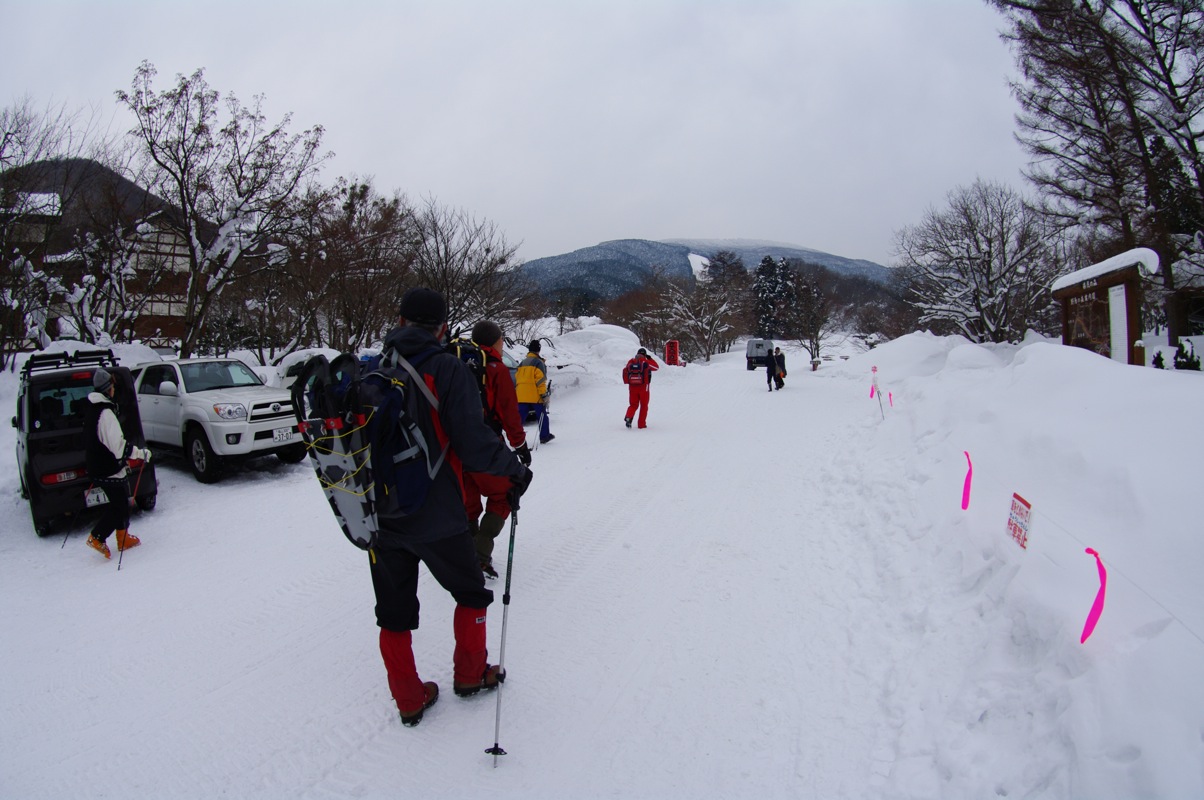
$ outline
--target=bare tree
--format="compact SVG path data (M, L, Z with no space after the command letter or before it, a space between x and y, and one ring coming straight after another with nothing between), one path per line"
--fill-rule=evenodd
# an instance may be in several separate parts
M1045 332L1051 331L1049 286L1058 273L1050 251L1051 227L1019 194L1005 185L981 180L950 192L946 210L929 209L919 224L896 232L896 250L910 302L920 311L920 324L932 324L940 330L961 333L974 342L1018 341L1029 327Z
M1141 245L1153 247L1162 257L1163 296L1169 298L1179 279L1202 271L1183 267L1204 262L1204 151L1204 4L1199 0L986 0L1005 15L1010 27L1004 37L1014 43L1024 79L1013 88L1025 112L1019 117L1022 142L1037 159L1029 175L1046 198L1048 211L1073 232L1092 261ZM1172 340L1183 324L1171 318Z
M692 290L676 282L670 282L664 296L663 315L667 318L670 329L676 332L677 337L684 340L683 351L692 357L710 361L711 356L717 353L732 328L728 321L732 310L726 295L720 288L701 284L694 286Z
M27 341L43 346L63 332L93 343L128 332L128 323L137 313L137 304L129 295L121 299L129 269L115 266L111 257L134 228L140 213L151 213L145 197L109 166L120 160L110 141L98 132L94 116L67 112L62 106L38 110L27 100L0 112L0 290L3 301L0 364L11 348Z
M514 261L517 245L511 245L494 223L474 218L466 212L441 206L433 199L428 199L417 215L419 242L410 285L421 285L440 291L448 301L449 327L453 332L461 331L486 318L505 323L531 291Z
M795 282L793 303L790 317L791 327L798 342L808 353L812 361L820 360L822 347L837 336L835 307L830 293L823 289L818 275L808 275L800 272Z
M175 86L161 92L154 90L155 67L144 61L137 69L129 92L117 91L117 99L132 112L137 122L130 132L140 150L144 183L175 206L172 224L187 246L189 273L184 299L184 329L180 355L191 355L203 333L213 304L228 285L271 266L270 245L284 239L296 223L292 202L303 190L305 182L327 157L318 153L324 129L317 125L297 135L287 131L291 115L270 126L262 111L262 97L257 96L250 107L242 106L233 95L225 99L223 116L219 93L208 86L202 70L177 78Z

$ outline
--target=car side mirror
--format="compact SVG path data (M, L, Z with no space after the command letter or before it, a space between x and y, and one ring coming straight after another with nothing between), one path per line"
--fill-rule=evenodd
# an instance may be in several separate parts
M173 381L164 381L159 384L159 394L165 396L178 396L178 387Z
M15 416L11 418L11 423L12 427L16 428L18 427L17 423L17 419L16 416Z

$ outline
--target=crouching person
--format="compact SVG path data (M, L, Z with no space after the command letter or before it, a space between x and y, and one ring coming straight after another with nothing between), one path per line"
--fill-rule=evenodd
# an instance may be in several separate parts
M437 683L420 679L412 647L412 632L419 627L419 601L417 595L420 562L456 601L453 620L453 689L458 696L467 697L495 687L506 677L499 667L487 663L486 616L494 595L486 586L469 528L461 486L461 472L469 471L510 478L518 496L530 483L531 473L484 422L480 393L468 368L456 357L441 348L447 333L447 312L444 297L431 289L409 289L400 303L400 325L386 336L384 360L394 353L408 360L438 401L438 411L416 391L410 413L416 419L426 440L448 448L447 456L436 471L425 502L411 515L390 517L386 503L378 503L380 530L378 546L370 552L381 651L391 692L405 726L417 725L440 693Z

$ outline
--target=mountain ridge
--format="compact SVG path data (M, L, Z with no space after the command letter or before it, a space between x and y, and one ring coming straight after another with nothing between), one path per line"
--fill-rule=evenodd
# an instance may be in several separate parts
M842 275L857 275L884 284L889 276L889 269L877 263L862 259L853 259L787 243L745 239L713 239L699 238L662 240L628 239L609 240L563 254L535 259L524 264L522 270L546 293L572 292L595 296L602 299L612 299L641 286L654 269L660 269L669 277L693 277L690 255L709 257L722 249L736 253L750 271L754 271L764 257L799 259L824 266Z

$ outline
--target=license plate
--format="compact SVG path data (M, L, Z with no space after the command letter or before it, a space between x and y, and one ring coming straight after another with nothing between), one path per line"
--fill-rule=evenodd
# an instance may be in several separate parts
M98 487L89 488L85 493L85 499L86 507L90 508L105 504L109 502L108 498L102 488Z
M273 430L273 441L278 443L292 441L294 434L292 427L281 427Z

